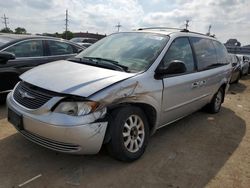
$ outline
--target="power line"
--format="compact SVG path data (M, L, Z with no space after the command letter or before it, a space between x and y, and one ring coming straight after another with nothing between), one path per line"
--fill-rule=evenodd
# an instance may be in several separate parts
M8 25L6 25L10 23L7 21L9 18L8 19L4 13L4 16L2 17L4 25L5 25L5 29L9 28L8 27Z
M68 20L69 22L68 17L68 11L66 8L66 13L65 26L65 37L67 40L68 27Z
M120 27L121 27L123 26L119 23L121 22L118 22L118 24L114 26L117 27L119 33Z

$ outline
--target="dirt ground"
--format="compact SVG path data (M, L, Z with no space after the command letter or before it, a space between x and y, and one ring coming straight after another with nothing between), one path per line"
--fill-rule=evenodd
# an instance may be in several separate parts
M26 181L39 175L37 179L23 186L32 188L37 187L59 188L84 187L156 187L181 188L220 187L250 188L250 76L247 76L237 84L231 86L220 114L211 115L204 112L197 112L167 127L160 129L156 134L152 136L145 154L141 159L133 163L123 163L115 160L108 155L104 149L99 154L91 156L77 156L58 153L41 147L28 141L15 131L15 129L7 122L6 115L6 106L0 106L0 188L16 187Z

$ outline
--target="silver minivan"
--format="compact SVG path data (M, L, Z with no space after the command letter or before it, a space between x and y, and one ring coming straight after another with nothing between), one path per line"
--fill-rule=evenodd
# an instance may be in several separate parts
M232 67L229 62L226 48L215 38L185 30L175 30L147 28L136 31L115 33L97 42L75 57L67 60L63 60L40 66L29 71L20 76L21 80L7 97L8 113L8 119L24 137L44 147L61 152L76 154L97 154L102 145L106 145L111 155L120 160L127 161L132 161L141 157L145 150L150 136L158 129L182 118L204 107L211 113L218 113L228 88Z

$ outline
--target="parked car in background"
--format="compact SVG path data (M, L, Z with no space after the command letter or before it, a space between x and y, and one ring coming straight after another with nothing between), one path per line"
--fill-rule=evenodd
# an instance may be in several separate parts
M246 55L248 58L249 66L248 70L248 74L250 74L250 55Z
M232 65L232 73L230 83L238 83L239 80L241 76L241 67L239 57L238 57L234 54L229 54L229 58Z
M72 42L58 38L38 36L28 35L0 34L0 101L4 101L7 93L12 90L15 85L19 80L19 75L28 70L36 66L46 63L58 60L62 60L76 55L80 52L85 49L85 48Z
M140 31L115 33L94 44L73 58L40 66L21 75L21 80L7 98L8 112L8 119L24 137L42 146L61 152L76 154L96 154L105 143L111 155L120 160L127 161L132 161L141 157L145 150L149 140L149 136L158 129L182 118L200 109L205 106L210 113L215 113L219 112L229 85L232 67L228 59L228 54L224 45L212 37L183 30L182 31L147 29L140 29Z
M77 43L79 45L86 47L86 48L90 46L96 42L98 41L98 39L92 38L77 37L73 38L69 41Z
M249 57L245 55L238 55L237 53L237 57L239 57L241 68L241 76L247 75L248 74L249 66Z

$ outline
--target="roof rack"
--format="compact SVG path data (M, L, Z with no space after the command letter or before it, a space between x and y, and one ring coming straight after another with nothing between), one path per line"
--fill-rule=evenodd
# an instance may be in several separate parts
M147 28L140 28L137 30L151 30L158 29L162 30L166 29L173 30L177 30L181 32L189 32L190 33L202 35L215 38L215 35L210 35L202 33L190 31L189 30L184 28L185 29L178 28L164 27L149 27Z
M158 29L162 30L166 29L173 30L178 30L182 32L190 32L186 29L179 28L165 27L149 27L145 28L140 28L137 30L151 30Z
M199 33L199 32L187 31L194 34L197 34L209 37L215 38L215 34L211 35L209 34Z

